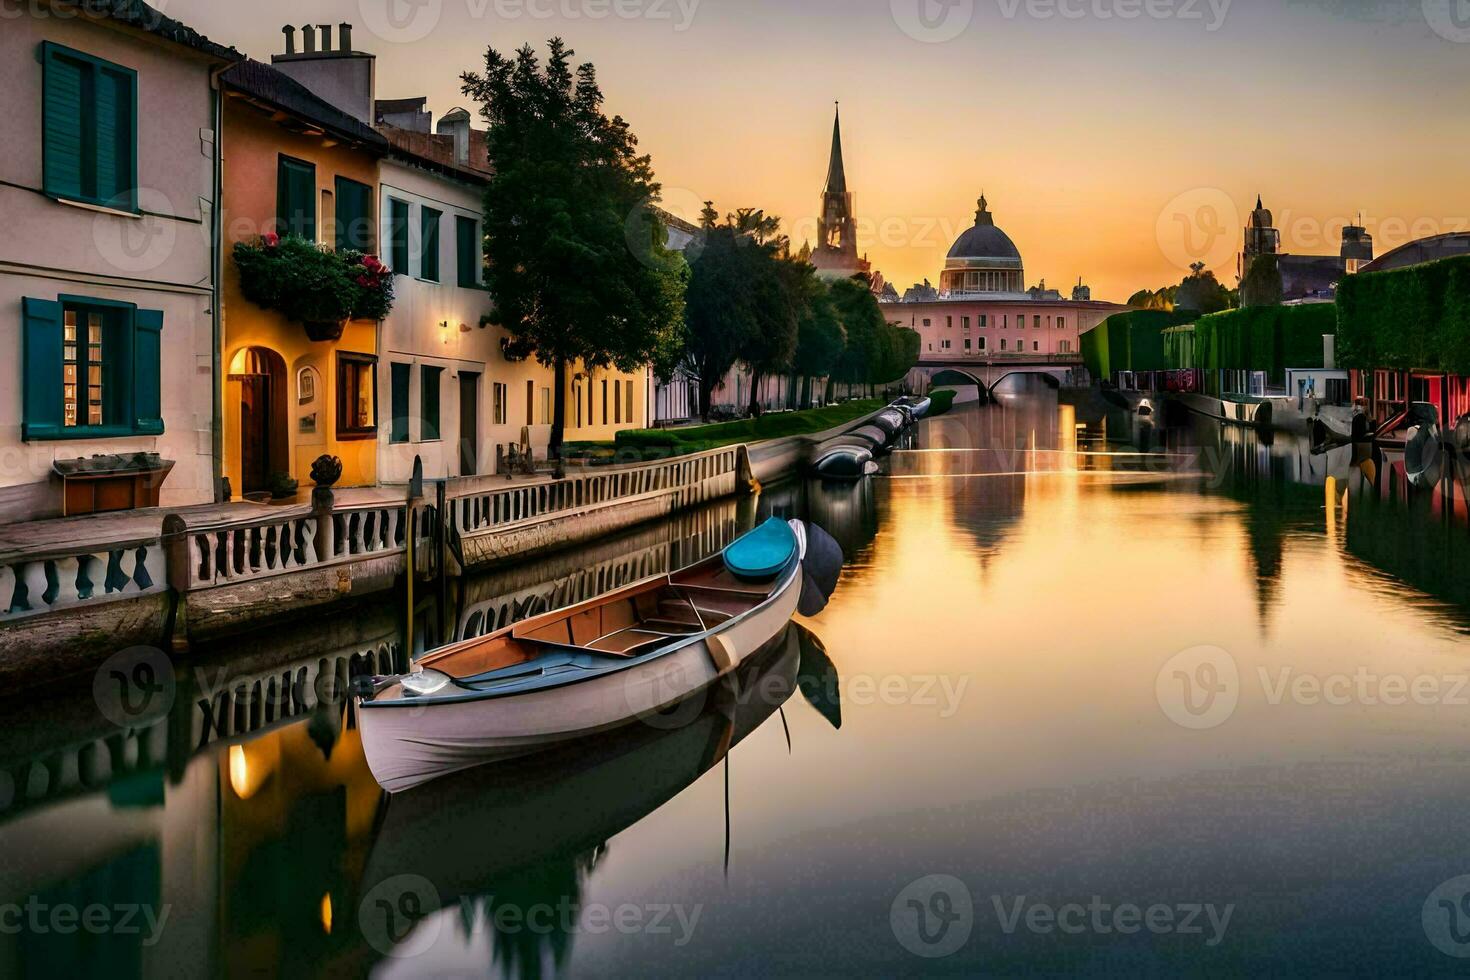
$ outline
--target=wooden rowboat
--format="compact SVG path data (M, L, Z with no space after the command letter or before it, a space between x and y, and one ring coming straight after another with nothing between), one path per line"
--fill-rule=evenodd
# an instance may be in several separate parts
M376 679L358 692L359 724L368 765L382 788L395 793L481 763L533 753L558 744L604 732L667 709L726 675L784 628L802 600L808 528L800 522L772 519L718 555L673 575L655 577L585 603L549 613L425 656L413 674Z

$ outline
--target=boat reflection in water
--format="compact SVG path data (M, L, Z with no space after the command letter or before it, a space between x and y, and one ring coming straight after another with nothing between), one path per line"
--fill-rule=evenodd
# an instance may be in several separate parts
M729 762L731 750L778 713L798 689L835 728L841 725L836 668L813 633L793 622L730 677L680 706L599 738L526 759L467 771L385 799L362 881L364 932L384 956L416 955L432 947L448 929L456 945L485 929L491 934L494 960L506 975L539 976L566 962L586 885L609 851L608 841L654 812L722 761ZM524 917L530 909L543 910L543 928L525 928ZM727 782L725 859L728 863L729 803Z

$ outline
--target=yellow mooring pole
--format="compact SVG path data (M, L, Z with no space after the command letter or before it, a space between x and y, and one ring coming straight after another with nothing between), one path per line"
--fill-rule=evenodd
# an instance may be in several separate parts
M405 670L411 668L414 657L414 632L416 561L416 537L415 502L422 497L423 469L421 457L416 456L407 496L405 537L406 541L406 589L407 603L406 626L406 647Z

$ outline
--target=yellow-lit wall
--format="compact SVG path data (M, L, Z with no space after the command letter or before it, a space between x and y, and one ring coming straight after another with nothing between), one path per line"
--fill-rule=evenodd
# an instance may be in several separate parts
M315 164L318 195L317 239L330 242L334 212L332 193L338 175L372 186L375 198L379 165L375 155L343 144L329 145L327 139L294 133L275 124L255 108L227 94L223 132L223 206L225 259L222 279L223 329L224 470L237 497L242 493L241 450L241 383L229 379L229 369L241 352L250 347L267 347L282 356L286 366L286 390L279 395L285 406L291 475L307 487L312 462L323 453L339 456L344 464L341 486L364 486L376 483L376 436L339 438L336 431L337 351L377 354L377 323L369 321L352 321L337 342L310 341L303 326L248 302L241 294L239 276L230 254L235 242L252 241L275 226L278 160L282 154ZM313 400L303 403L298 378L303 369L315 370ZM381 398L377 413L379 425L385 424Z

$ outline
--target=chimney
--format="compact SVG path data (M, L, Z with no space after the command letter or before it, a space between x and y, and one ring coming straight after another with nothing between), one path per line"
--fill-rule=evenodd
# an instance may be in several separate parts
M282 28L286 41L286 49L285 54L292 55L296 53L295 40L295 29L292 25L287 25Z
M468 165L471 116L467 110L461 107L452 110L439 120L435 131L440 135L453 136L455 160L459 164Z
M353 51L351 47L351 24L340 24L339 47L332 46L332 24L304 25L300 27L303 42L301 51L296 51L291 39L295 29L285 28L288 40L287 54L272 56L272 66L296 80L322 99L368 126L374 125L375 71L375 55ZM317 41L319 31L322 43L319 49Z

